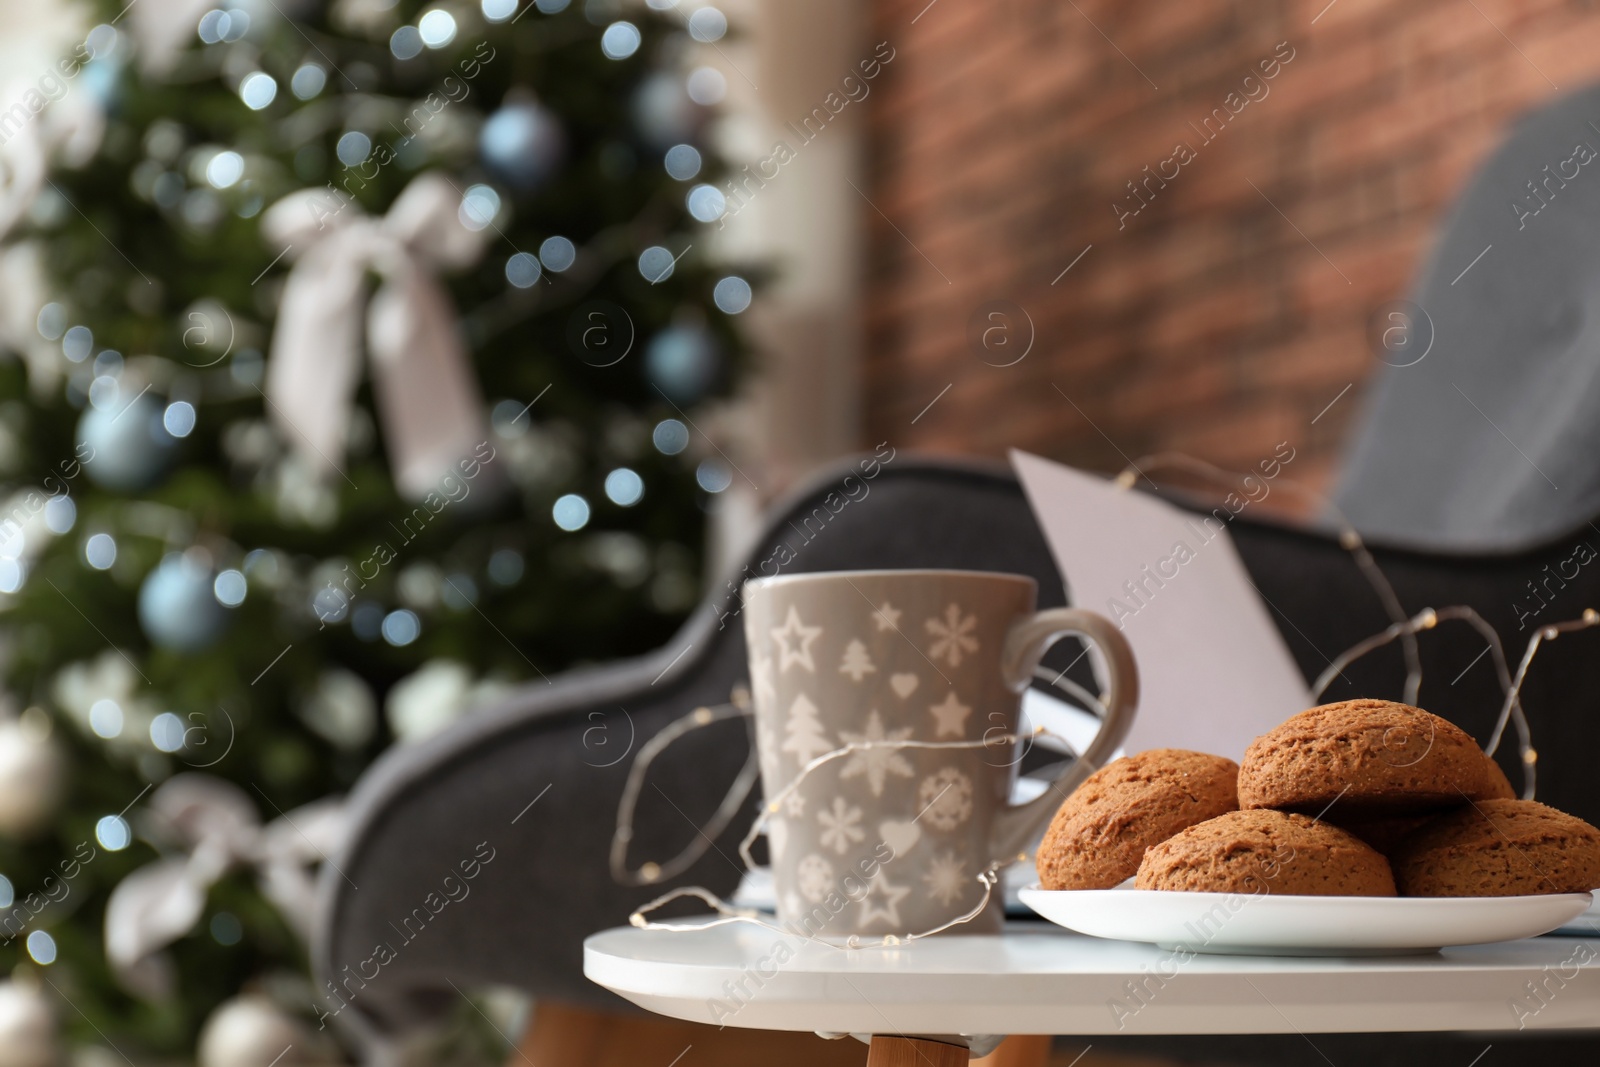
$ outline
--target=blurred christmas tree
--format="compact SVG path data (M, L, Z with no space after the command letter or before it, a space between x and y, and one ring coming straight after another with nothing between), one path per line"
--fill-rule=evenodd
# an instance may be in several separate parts
M0 727L0 962L15 980L0 986L0 1048L50 1054L52 1029L37 1007L52 1002L73 1045L112 1047L134 1059L191 1055L208 1016L209 1067L245 1058L240 1042L300 1033L280 1006L299 995L305 871L334 815L306 804L343 792L381 748L423 735L511 683L660 645L696 600L704 501L729 481L715 456L698 463L687 410L729 389L741 352L731 319L750 303L750 285L708 263L701 224L721 216L720 167L699 139L722 77L695 57L727 28L716 10L558 0L273 2L103 3L82 46L38 83L47 106L0 113L0 137L48 147L51 115L74 108L77 159L52 171L7 240L38 260L46 294L26 309L34 331L0 367L0 612L6 689L20 711Z

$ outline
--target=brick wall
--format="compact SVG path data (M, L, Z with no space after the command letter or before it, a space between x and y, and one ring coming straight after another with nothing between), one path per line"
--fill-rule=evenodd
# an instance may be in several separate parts
M865 415L868 438L936 451L1001 455L1013 445L1109 472L1137 455L1175 448L1230 466L1251 466L1285 439L1297 447L1296 474L1325 482L1359 408L1363 380L1376 363L1365 335L1377 306L1405 294L1438 220L1510 119L1537 102L1600 77L1600 12L1593 3L1552 0L1350 0L1268 3L1021 0L878 0L873 41L888 40L898 53L870 98L871 165L864 216L872 236L866 305ZM1036 340L1025 359L1005 367L1028 326L1011 311L1009 349L975 342L972 317L989 301L1007 300L1031 317ZM1173 157L1182 141L1194 158Z

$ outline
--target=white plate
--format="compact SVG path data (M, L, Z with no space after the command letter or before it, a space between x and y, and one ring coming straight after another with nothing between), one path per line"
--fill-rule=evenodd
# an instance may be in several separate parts
M1408 898L1254 895L1125 889L1065 891L1022 889L1020 899L1043 917L1070 930L1099 937L1152 943L1176 951L1234 954L1337 956L1429 952L1443 947L1519 939L1549 932L1584 912L1592 900L1589 893L1507 897L1449 898Z
M1600 933L1600 898L1592 902L1586 910L1573 919L1562 925L1557 932L1570 936L1590 936Z

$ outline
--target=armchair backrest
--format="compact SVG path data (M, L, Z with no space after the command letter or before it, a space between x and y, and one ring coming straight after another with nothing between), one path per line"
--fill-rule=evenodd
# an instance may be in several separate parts
M1369 539L1430 549L1481 552L1522 550L1574 529L1600 513L1600 246L1600 85L1564 96L1524 116L1473 177L1443 225L1413 289L1414 308L1397 310L1375 328L1392 332L1376 374L1334 496L1341 510Z
M714 592L667 646L648 656L526 684L501 703L424 742L390 751L371 768L351 796L348 840L322 873L313 948L318 984L332 981L346 1006L337 1019L375 1043L474 986L503 983L554 999L618 1006L622 1003L581 976L583 936L626 921L630 911L665 889L620 887L608 874L608 847L632 750L693 707L722 703L747 676L738 606L725 586ZM876 567L955 567L1029 574L1039 580L1041 607L1065 603L1063 585L1018 483L1006 469L898 457L867 479L856 461L831 469L772 513L749 559L752 573L781 556L785 573ZM1240 515L1230 527L1241 556L1307 679L1321 672L1333 656L1389 624L1386 615L1336 539ZM1576 572L1530 620L1523 585L1558 568L1572 555L1571 535L1521 554L1472 557L1381 549L1376 555L1406 608L1472 604L1503 635L1513 658L1537 623L1571 616L1600 599L1600 568ZM1600 675L1589 669L1595 635L1557 641L1543 654L1524 692L1541 750L1541 799L1592 820L1600 820L1600 795L1592 765L1600 746ZM745 734L736 722L689 734L653 767L636 820L629 865L675 856L713 812L747 756ZM1422 643L1423 704L1485 739L1499 708L1499 692L1475 631L1444 626ZM700 884L726 897L741 877L736 847L753 814L753 803L674 884ZM1348 667L1326 699L1399 693L1404 673L1398 650L1392 647ZM1508 751L1501 762L1519 782Z

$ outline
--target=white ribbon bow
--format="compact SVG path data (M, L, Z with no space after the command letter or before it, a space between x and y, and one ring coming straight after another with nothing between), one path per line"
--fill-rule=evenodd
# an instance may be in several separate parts
M0 126L0 352L19 352L27 362L30 384L41 397L57 389L62 365L59 346L41 337L37 328L37 313L50 296L51 286L43 266L42 247L36 240L4 244L13 229L23 220L47 182L53 160L72 168L83 165L97 151L104 129L104 117L86 88L57 80L54 84L69 88L66 95L50 102L36 113L30 109L44 97L39 95L40 75L34 72L32 80L16 78L0 89L0 103L9 124L21 117L21 126Z
M308 938L315 891L314 865L336 848L344 825L342 801L329 799L306 805L262 828L252 799L233 783L211 775L184 773L167 780L151 794L149 809L159 828L180 842L185 854L171 855L132 872L113 889L105 909L104 932L107 957L119 981L133 993L155 1000L170 995L174 986L171 961L159 951L188 933L203 917L208 889L232 868L254 866L261 890L302 938Z
M137 50L141 71L147 75L166 75L175 66L180 55L194 41L199 20L210 8L224 6L211 0L146 0L146 2L128 5L132 31L137 44Z
M283 248L296 263L284 287L265 386L271 412L290 442L314 470L339 471L360 370L362 311L368 269L384 279L367 307L366 338L386 444L397 487L409 499L421 499L437 487L440 478L487 439L481 397L462 342L449 296L435 275L435 267L468 267L484 253L484 234L467 229L458 218L460 196L443 176L427 172L413 180L381 220L366 215L349 199L334 200L326 190L303 190L278 201L263 216L263 235Z
M0 143L0 239L4 238L30 208L46 178L49 148L42 121L26 117L15 133Z

